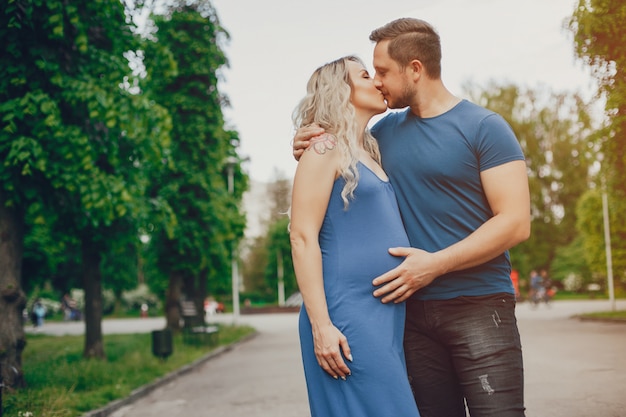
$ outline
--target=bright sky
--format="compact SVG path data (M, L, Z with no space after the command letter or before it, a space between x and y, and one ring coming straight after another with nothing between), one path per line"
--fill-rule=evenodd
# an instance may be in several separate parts
M578 0L391 0L318 0L311 2L292 0L212 0L223 26L232 36L224 51L231 65L223 71L224 79L219 90L230 98L232 108L224 110L228 127L239 132L241 143L239 155L251 158L243 167L254 181L274 181L279 174L291 180L295 171L290 142L294 133L291 117L292 111L305 93L306 83L313 71L322 64L348 54L356 54L364 60L371 71L373 45L369 39L370 31L398 17L414 17L424 19L436 27L441 37L443 54L442 77L445 85L455 94L462 97L461 85L469 80L482 86L490 81L511 82L523 87L550 89L554 91L582 92L589 99L596 86L588 70L574 58L572 35L562 27L564 20L570 17Z

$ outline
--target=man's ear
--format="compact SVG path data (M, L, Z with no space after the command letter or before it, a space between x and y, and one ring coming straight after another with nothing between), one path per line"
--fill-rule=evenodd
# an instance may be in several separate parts
M411 72L411 74L410 74L414 80L418 80L421 76L423 76L424 71L424 67L421 61L416 59L414 59L409 63L408 68Z

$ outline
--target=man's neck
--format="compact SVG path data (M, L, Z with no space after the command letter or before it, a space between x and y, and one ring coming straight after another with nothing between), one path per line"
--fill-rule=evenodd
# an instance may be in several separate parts
M421 118L430 118L438 116L445 113L450 110L459 103L460 99L447 90L440 81L439 81L420 88L419 92L417 95L415 104L411 106L412 113Z

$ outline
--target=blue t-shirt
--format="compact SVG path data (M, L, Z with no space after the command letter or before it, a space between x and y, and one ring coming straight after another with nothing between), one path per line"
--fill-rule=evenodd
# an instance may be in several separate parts
M447 247L465 238L493 216L480 180L480 172L514 160L524 160L524 155L512 129L502 117L493 112L463 99L459 104L447 112L433 118L421 118L413 114L409 109L387 115L372 127L371 131L378 141L382 157L382 162L396 192L401 213L412 247L434 252ZM464 270L452 272L437 278L428 286L415 293L414 298L426 300L454 298L460 296L476 296L503 292L514 293L510 275L511 266L508 251L482 265Z

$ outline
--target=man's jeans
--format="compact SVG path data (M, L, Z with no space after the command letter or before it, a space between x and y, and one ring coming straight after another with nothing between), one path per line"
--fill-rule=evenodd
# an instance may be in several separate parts
M515 299L513 295L501 293L486 296L462 297L449 300L422 301L411 300L406 303L407 310L404 345L409 377L421 417L466 417L465 401L472 417L524 417L523 388L523 368L521 346L515 315Z

